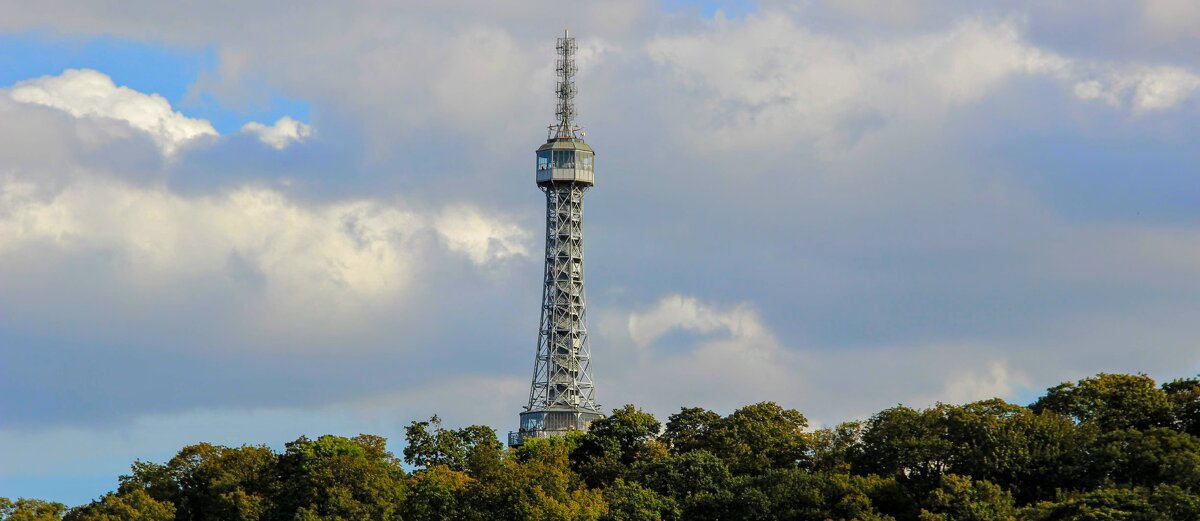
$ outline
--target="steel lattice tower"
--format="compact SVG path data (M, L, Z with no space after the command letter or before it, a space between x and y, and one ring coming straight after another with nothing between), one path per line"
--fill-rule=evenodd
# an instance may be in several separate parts
M552 436L575 430L586 430L592 420L602 417L594 395L595 391L590 368L590 349L586 320L586 300L584 286L583 195L594 183L594 151L582 139L583 134L575 124L575 39L565 32L557 41L557 124L549 126L547 142L537 149L536 183L547 196L544 282L539 333L529 400L520 416L520 431L510 433L509 445L520 445L524 438Z

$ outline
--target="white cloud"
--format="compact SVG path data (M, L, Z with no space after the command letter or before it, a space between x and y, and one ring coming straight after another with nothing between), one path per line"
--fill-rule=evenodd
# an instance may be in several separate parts
M1020 76L1042 76L1071 89L1081 99L1101 99L1139 111L1173 109L1200 89L1200 76L1176 67L1096 63L1074 59L1027 42L1016 20L966 19L944 30L865 41L814 31L783 11L768 11L733 20L717 18L703 31L654 37L646 46L647 54L685 87L674 90L698 93L685 102L703 110L692 110L690 126L706 146L731 148L811 141L826 145L841 140L844 127L865 116L887 123L922 123L984 98L1009 81ZM1121 74L1098 74L1105 70L1132 70Z
M157 94L145 94L123 86L117 86L108 75L94 70L84 69L80 70L70 69L57 76L46 76L17 83L8 91L11 98L17 101L55 108L80 118L94 117L120 120L139 130L146 132L162 150L164 154L169 155L186 142L202 136L216 136L217 132L207 120L189 118L173 110L167 100Z
M1137 78L1133 93L1132 106L1138 111L1151 111L1168 109L1176 106L1200 89L1200 76L1179 68L1171 67L1157 67Z
M661 299L656 306L645 312L630 314L628 320L628 330L633 340L640 346L645 347L651 344L670 331L677 329L705 334L710 334L721 331L735 338L752 339L774 343L769 337L757 313L746 304L730 309L721 309L705 304L694 298L677 295L669 295Z
M950 403L965 403L998 397L1010 397L1019 387L1027 387L1030 383L1028 379L1022 375L1011 375L1006 362L997 360L989 363L984 374L974 369L968 369L958 373L952 374L948 377L940 399Z
M313 128L309 125L298 121L288 116L284 116L271 126L267 126L257 122L250 122L243 126L241 131L255 135L262 142L278 150L282 150L293 143L305 140L313 135Z
M435 220L433 225L445 241L450 250L464 254L477 265L481 265L511 257L529 255L528 246L530 233L514 223L500 220L484 214L476 208L464 205L454 205L444 209Z
M815 32L798 24L792 16L774 11L737 20L716 20L708 32L658 37L646 46L651 57L686 83L706 91L708 124L726 146L742 146L753 140L771 144L780 140L795 141L797 131L806 139L826 139L842 119L866 113L889 118L922 119L981 98L1006 79L1019 74L1057 73L1067 67L1067 60L1022 42L1014 22L967 21L941 32L864 44Z
M620 367L618 374L597 376L603 400L617 394L622 403L633 400L663 417L681 406L700 405L721 411L758 401L771 400L800 410L822 425L863 417L897 403L924 408L937 402L960 403L989 398L1009 398L1029 388L1031 380L1023 370L1010 369L1005 347L962 344L893 345L835 350L827 348L804 348L783 344L753 305L746 303L729 306L680 295L666 295L648 309L626 313L624 323L628 337L602 335L593 350L603 366ZM697 334L682 346L660 344L667 333L678 330ZM609 334L616 325L610 320L600 320L599 329ZM619 347L630 341L638 348L626 351Z
M1159 66L1161 67L1142 67L1119 71L1111 70L1092 79L1080 80L1074 87L1074 94L1082 99L1100 100L1114 107L1129 107L1136 113L1143 113L1167 110L1178 106L1200 91L1200 76L1178 67Z
M414 273L422 270L420 246L414 239L430 232L443 237L451 251L462 253L479 265L507 257L527 254L522 245L527 233L517 225L462 204L434 219L400 205L358 200L324 204L300 204L279 191L245 185L217 195L188 197L157 188L142 188L103 178L78 179L59 191L49 192L34 184L9 177L0 179L0 256L28 247L49 246L67 256L99 251L117 254L130 275L130 285L166 283L225 271L233 257L263 279L267 294L280 304L317 303L323 308L363 299L401 295Z
M781 346L775 335L767 328L758 312L751 305L719 306L689 296L669 295L662 298L649 310L630 312L625 320L629 337L640 349L627 355L630 359L607 362L622 369L610 379L600 375L601 388L622 390L627 394L638 396L650 407L659 406L664 402L677 406L703 403L711 407L721 407L763 400L787 401L803 368L802 356ZM655 343L673 329L700 334L700 338L682 351L661 350ZM607 357L614 356L608 348L595 351ZM608 345L624 341L609 339Z

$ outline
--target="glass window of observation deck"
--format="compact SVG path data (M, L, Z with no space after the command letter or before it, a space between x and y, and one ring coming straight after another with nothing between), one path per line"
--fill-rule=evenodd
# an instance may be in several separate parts
M570 150L555 150L553 153L553 167L558 168L569 169L574 168L574 152Z
M550 167L550 163L551 155L550 151L546 151L537 153L537 170L540 171L548 170Z
M593 168L593 162L594 158L593 154L580 152L578 153L580 166L583 170L591 171Z

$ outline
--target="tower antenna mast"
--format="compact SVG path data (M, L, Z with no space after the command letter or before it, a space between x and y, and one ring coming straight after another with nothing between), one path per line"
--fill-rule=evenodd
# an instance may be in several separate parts
M557 77L556 93L557 97L557 107L556 114L558 122L554 137L561 138L571 138L575 137L573 125L576 116L575 101L576 89L574 78L577 71L575 57L577 46L574 38L570 36L569 31L564 30L563 36L557 39L557 46L558 56L556 65Z

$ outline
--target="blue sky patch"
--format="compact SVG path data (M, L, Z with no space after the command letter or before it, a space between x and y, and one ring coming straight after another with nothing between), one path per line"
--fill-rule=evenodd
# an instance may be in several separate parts
M738 18L754 12L758 9L751 0L663 0L662 5L666 11L700 11L708 18L713 18L719 10L727 18Z
M105 36L94 38L65 38L42 31L11 34L0 34L0 85L7 87L17 82L48 75L57 75L68 69L93 69L111 76L117 85L125 86L143 93L156 93L167 99L175 110L193 118L207 119L222 135L236 132L247 122L255 120L269 125L285 115L306 122L310 121L310 105L264 86L269 96L267 103L246 107L231 107L207 94L188 97L188 90L203 72L216 70L219 62L217 50L212 47L190 49L138 42Z

